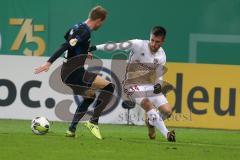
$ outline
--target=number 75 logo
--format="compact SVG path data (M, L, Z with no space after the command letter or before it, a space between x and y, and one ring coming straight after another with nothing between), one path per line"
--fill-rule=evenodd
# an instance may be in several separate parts
M42 38L37 36L33 36L33 32L43 32L44 30L44 25L32 25L32 19L25 19L25 20L21 18L12 18L9 20L9 24L12 25L21 25L21 28L14 42L11 47L11 50L19 50L20 47L23 41L25 36L26 36L26 43L36 43L37 47L37 49L33 51L28 48L25 48L23 52L25 56L26 55L35 56L39 56L43 55L44 52L46 47L45 42Z

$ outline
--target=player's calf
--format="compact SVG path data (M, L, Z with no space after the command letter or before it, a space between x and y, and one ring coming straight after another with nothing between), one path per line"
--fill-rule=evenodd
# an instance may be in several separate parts
M155 127L149 124L147 118L145 121L146 125L148 128L148 137L151 139L155 139L156 138L156 134Z
M98 124L98 121L100 116L102 112L111 100L112 98L115 87L116 86L112 83L110 83L102 89L98 97L94 107L94 112L90 120L91 123Z
M164 120L171 117L172 113L172 109L170 104L168 103L164 104L159 107L159 113L162 119Z

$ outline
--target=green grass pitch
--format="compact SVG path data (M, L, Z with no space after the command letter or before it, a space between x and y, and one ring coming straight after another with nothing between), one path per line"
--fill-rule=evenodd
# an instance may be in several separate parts
M77 131L78 137L76 138L71 138L63 137L68 125L67 123L54 122L51 126L51 130L48 134L41 136L35 135L31 132L30 125L30 121L14 120L0 120L0 160L82 160L156 160L166 160L170 159L177 160L194 160L211 159L216 160L227 159L240 159L240 131L209 130L205 129L176 128L177 138L177 142L173 143L167 142L158 132L156 140L149 140L147 136L147 128L143 126L111 125L100 125L101 132L105 140L99 140L92 136L89 131L80 124Z

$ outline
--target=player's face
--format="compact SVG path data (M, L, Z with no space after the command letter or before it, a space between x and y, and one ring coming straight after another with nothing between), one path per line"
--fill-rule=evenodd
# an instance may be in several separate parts
M164 41L164 37L162 36L156 36L152 34L150 36L150 41L149 46L151 51L153 52L157 52L158 50L162 45Z
M92 30L97 30L101 27L104 22L104 20L98 19L97 18L94 29Z

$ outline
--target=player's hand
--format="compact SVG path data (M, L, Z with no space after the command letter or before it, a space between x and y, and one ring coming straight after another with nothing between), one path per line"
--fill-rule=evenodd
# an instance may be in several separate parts
M154 94L158 94L162 92L162 89L161 84L158 83L154 85L154 89L153 92Z
M49 62L47 62L42 65L34 69L35 70L34 73L36 74L40 73L44 71L47 72L49 69L51 65L51 63Z
M89 59L93 59L93 54L90 52L88 52L87 58Z

